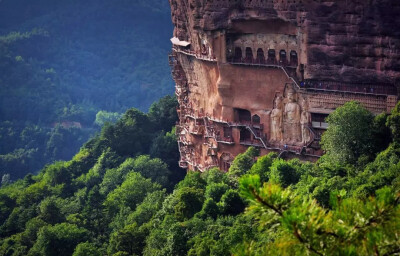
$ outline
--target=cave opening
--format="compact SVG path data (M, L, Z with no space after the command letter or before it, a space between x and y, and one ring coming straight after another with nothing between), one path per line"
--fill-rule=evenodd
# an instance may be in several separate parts
M240 62L242 59L242 51L240 47L235 47L234 56L234 61L236 62Z
M244 128L243 127L240 131L240 141L243 142L250 141L251 139L251 133L248 129Z
M298 59L297 52L293 50L290 53L290 66L298 66Z
M284 50L280 50L279 55L279 61L281 65L285 65L287 64L287 60L286 51Z
M252 63L253 61L253 53L251 48L250 47L246 47L246 51L245 54L246 52L245 62L248 63Z
M236 122L245 123L250 123L251 121L251 115L250 111L249 111L245 109L235 108L234 110L235 118L234 118Z
M257 57L256 59L258 64L264 64L265 62L264 51L260 48L258 48L257 53Z
M276 64L276 54L274 49L270 49L268 50L268 54L267 63L270 64Z

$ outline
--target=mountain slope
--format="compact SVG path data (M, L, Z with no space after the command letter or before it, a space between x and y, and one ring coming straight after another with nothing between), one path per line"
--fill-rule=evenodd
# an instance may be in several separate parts
M168 3L164 1L129 1L125 0L55 1L42 0L33 2L25 0L5 0L0 2L0 176L8 172L15 178L39 169L46 163L56 160L69 159L84 141L99 128L94 125L97 111L103 111L124 113L128 108L135 107L146 112L152 102L165 95L173 93L173 84L170 74L167 56L170 47L169 38L172 28Z

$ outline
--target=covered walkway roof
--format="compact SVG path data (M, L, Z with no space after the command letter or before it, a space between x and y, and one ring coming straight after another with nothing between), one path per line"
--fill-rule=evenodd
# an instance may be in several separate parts
M175 37L174 37L170 39L172 43L172 44L185 47L191 44L189 43L191 42L184 41L180 41L179 38Z

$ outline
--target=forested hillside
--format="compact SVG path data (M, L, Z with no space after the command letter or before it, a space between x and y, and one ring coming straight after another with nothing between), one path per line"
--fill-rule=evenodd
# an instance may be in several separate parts
M227 174L213 168L203 173L190 172L183 178L184 174L176 165L179 155L173 128L169 133L165 127L173 127L176 118L174 100L168 96L152 106L148 115L132 108L114 125L108 124L103 128L100 135L88 141L70 161L56 163L45 168L36 176L29 175L13 184L4 184L0 190L0 255L72 255L76 256L101 255L191 255L397 255L400 251L400 174L400 103L390 116L383 114L374 117L359 104L351 102L338 109L328 117L329 128L323 136L323 146L327 154L316 163L302 162L296 159L287 161L278 157L275 153L260 157L258 151L252 147L236 157ZM367 141L360 135L369 136Z
M224 173L216 168L203 172L186 172L178 167L179 153L175 132L177 100L171 96L173 88L166 56L170 47L168 40L171 30L168 1L162 0L0 0L0 256L66 256L187 255L192 256L219 255L400 255L400 102L390 114L373 115L357 102L348 102L328 116L328 130L322 136L321 145L326 154L313 164L273 153L263 156L253 146L235 158L228 172Z
M152 103L163 96L173 92L173 84L170 74L167 57L170 46L169 38L172 30L169 6L167 1L155 0L138 1L132 0L63 0L59 1L43 0L36 1L20 0L2 0L0 4L0 177L8 173L14 179L39 170L44 164L56 160L69 159L78 151L80 146L106 121L112 121L131 106L146 112Z

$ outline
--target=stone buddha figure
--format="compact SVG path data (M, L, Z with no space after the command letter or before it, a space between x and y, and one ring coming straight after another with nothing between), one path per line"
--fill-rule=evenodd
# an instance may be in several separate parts
M277 96L275 100L274 108L271 112L271 137L270 141L273 142L281 142L283 138L282 135L282 119L283 115L282 110L282 97L278 96Z
M309 112L308 111L307 101L304 99L302 101L302 109L300 122L301 126L302 139L302 143L305 144L309 142L310 142L311 138L310 132L309 128L308 128L311 121L311 116Z
M301 131L300 127L301 111L299 104L296 101L296 92L292 89L294 88L289 88L287 94L287 99L288 101L285 106L284 111L284 133L285 141L292 144L301 141Z

